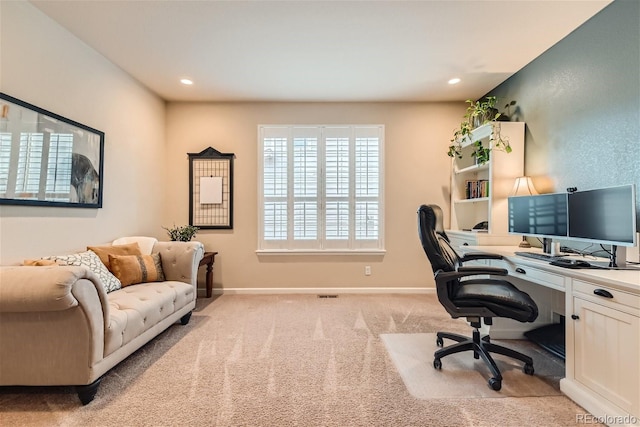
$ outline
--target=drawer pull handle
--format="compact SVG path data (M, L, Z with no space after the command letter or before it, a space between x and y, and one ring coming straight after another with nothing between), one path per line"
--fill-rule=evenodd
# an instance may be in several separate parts
M607 290L601 289L596 289L592 292L596 295L601 296L607 298L613 298L613 295L609 292Z
M579 316L574 314L572 314L571 317L573 320L579 320Z
M517 267L515 270L517 273L526 274L526 272L523 268Z
M464 242L463 245L464 246L469 246L468 242Z

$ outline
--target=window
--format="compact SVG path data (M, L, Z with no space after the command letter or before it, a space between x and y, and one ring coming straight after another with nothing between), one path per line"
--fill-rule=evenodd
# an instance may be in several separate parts
M259 251L383 251L383 155L384 127L380 125L365 126L259 126L259 225Z

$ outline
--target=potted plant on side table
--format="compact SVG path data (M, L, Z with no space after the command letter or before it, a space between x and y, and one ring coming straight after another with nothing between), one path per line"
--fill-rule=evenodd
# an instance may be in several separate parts
M174 226L170 228L166 227L162 228L166 230L172 242L173 241L183 241L187 242L192 240L199 230L199 228L191 225L179 226L175 226L175 223Z

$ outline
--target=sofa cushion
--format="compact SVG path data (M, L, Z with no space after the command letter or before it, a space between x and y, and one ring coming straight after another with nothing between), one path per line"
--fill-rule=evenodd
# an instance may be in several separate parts
M111 273L94 252L90 251L83 252L75 254L43 257L43 259L55 260L58 265L82 266L87 268L96 274L99 278L104 288L107 293L120 289L122 286L120 281Z
M112 269L110 264L109 255L142 255L140 247L136 241L132 243L119 245L90 246L87 247L87 250L90 250L96 253L105 266L112 272Z
M195 289L191 284L175 281L165 281L140 284L135 286L128 286L108 295L110 317L105 338L105 355L110 354L137 337L150 328L192 302L195 298Z
M112 271L121 282L123 287L135 284L160 281L164 281L165 279L162 268L160 255L157 253L149 255L109 255L109 260Z

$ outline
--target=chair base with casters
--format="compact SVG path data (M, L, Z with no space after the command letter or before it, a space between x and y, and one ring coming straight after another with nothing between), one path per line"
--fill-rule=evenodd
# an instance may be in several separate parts
M481 338L479 329L481 325L480 319L467 319L471 324L474 329L472 337L446 332L438 332L436 341L437 347L443 347L445 338L456 342L457 343L437 350L434 354L434 358L433 365L435 369L441 369L442 365L441 358L449 355L466 351L473 351L474 358L478 359L481 357L491 372L492 377L488 380L488 384L493 390L500 391L502 384L502 376L491 354L492 353L501 354L524 362L523 372L529 375L534 375L533 361L531 357L506 347L490 342L490 338L488 334ZM485 318L485 324L491 325L491 318Z

